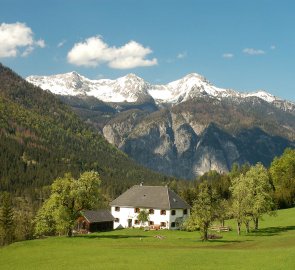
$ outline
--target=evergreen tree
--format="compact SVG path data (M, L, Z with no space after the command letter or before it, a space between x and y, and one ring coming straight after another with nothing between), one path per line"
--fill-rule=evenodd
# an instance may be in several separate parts
M0 214L0 245L6 245L12 243L14 239L14 213L11 198L9 194L10 193L4 192L1 197Z

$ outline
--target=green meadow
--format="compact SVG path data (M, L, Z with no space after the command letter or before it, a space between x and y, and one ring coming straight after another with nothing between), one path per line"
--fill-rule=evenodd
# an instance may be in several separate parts
M235 222L229 221L226 225L233 226L233 231L220 233L224 238L207 242L200 241L200 232L168 231L164 230L158 231L145 231L137 229L127 229L68 238L64 237L56 237L15 243L9 246L0 249L0 269L78 269L212 269L291 269L295 269L295 208L277 211L277 217L267 216L260 223L260 230L247 235L243 233L240 237L236 235ZM156 238L160 235L162 239Z

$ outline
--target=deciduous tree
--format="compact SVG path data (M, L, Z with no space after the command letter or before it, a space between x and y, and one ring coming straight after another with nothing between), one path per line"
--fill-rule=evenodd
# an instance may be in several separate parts
M193 226L197 225L201 232L203 241L208 241L208 230L211 224L218 216L217 210L219 202L218 196L214 190L207 182L204 182L199 185L199 192L193 205L190 218L191 221L187 223L189 223Z
M237 232L239 236L241 232L241 227L243 223L249 216L249 215L251 208L251 202L250 204L251 198L250 193L248 189L247 184L243 175L241 175L237 177L232 179L232 185L230 189L232 195L232 199L231 212L235 219L236 219L237 225Z
M294 206L295 202L295 149L286 149L282 156L274 159L270 167L270 172L273 183L275 187L275 192L276 198L278 202L281 207L290 207Z
M80 211L84 209L93 209L98 203L100 196L100 192L99 188L101 181L97 172L91 171L82 173L78 179L74 179L70 174L67 174L63 177L55 180L52 185L52 191L49 199L45 201L38 213L35 222L36 222L35 231L37 235L48 234L55 234L56 232L65 233L70 237L72 236L72 231L76 220L80 214Z
M148 220L149 222L149 212L146 210L141 210L137 217L137 218L140 222L143 226Z
M261 163L259 163L249 169L245 174L241 174L240 176L233 179L232 184L230 189L232 194L232 208L231 206L232 213L235 218L237 222L237 228L238 234L240 234L242 222L246 224L246 231L249 232L249 225L251 220L254 219L255 229L258 229L258 221L261 216L266 213L271 213L274 207L272 196L271 197L272 188L267 170Z
M273 190L270 182L270 178L267 169L260 163L258 163L249 170L246 174L248 186L250 190L252 199L251 198L252 206L252 217L254 221L254 228L258 230L258 225L259 219L262 215L268 213L269 215L273 211L275 206L273 200L272 194Z

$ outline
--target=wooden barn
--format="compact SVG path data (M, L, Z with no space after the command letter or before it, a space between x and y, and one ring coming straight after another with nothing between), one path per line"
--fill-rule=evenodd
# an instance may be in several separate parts
M105 231L112 230L114 226L114 218L109 210L105 209L100 209L98 210L85 210L81 212L81 216L79 218L78 217L76 230L83 233L92 232Z

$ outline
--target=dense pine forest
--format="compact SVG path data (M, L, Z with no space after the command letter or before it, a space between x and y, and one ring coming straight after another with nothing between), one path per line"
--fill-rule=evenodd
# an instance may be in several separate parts
M0 166L0 190L21 194L26 190L30 190L48 185L57 177L62 175L66 172L70 172L75 176L86 170L95 170L100 174L104 185L114 189L107 191L111 196L115 196L132 184L141 182L158 183L169 180L167 177L152 172L138 165L124 154L106 142L104 138L81 121L71 109L52 94L30 84L9 69L1 65L0 70Z

